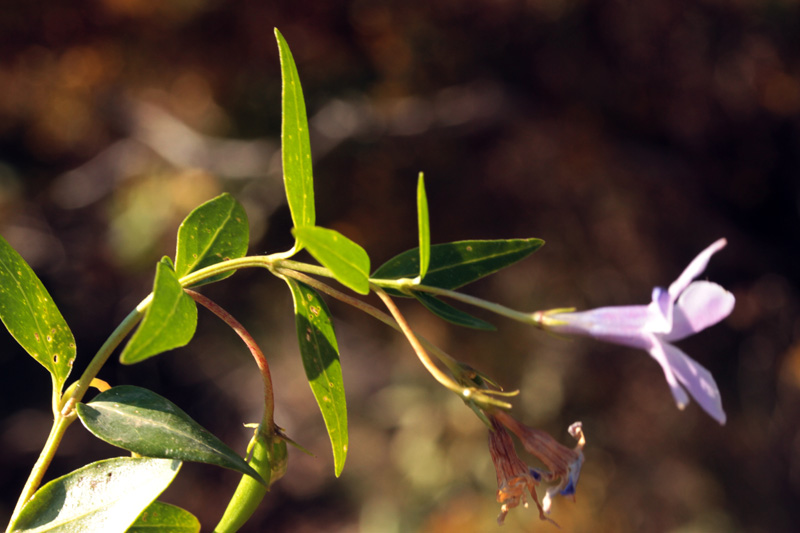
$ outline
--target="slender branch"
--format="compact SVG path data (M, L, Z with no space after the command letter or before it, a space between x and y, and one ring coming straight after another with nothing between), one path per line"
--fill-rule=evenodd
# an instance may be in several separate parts
M260 370L264 383L265 405L265 412L262 421L268 428L272 428L274 424L273 418L274 414L274 397L270 369L267 361L262 351L256 342L243 325L239 322L229 313L213 301L205 296L199 293L189 289L184 289L186 293L199 303L208 309L222 320L235 331L247 346L254 358Z
M533 324L534 322L532 314L518 311L502 305L487 301L477 297L451 290L423 285L413 285L412 290L428 293L452 299L487 310L496 314L502 316L528 324Z
M62 416L58 413L47 440L29 476L17 502L6 531L7 533L11 531L11 526L18 516L24 506L37 490L65 432L72 420Z
M432 376L444 386L452 391L462 395L469 390L460 386L438 368L432 361L430 357L396 305L390 296L378 286L373 285L372 288L381 299L387 307L409 342L422 363Z
M291 277L308 285L319 291L329 295L362 311L399 332L403 332L402 328L390 315L371 305L357 298L353 297L302 273L277 267L276 272L287 277ZM440 348L420 335L416 336L426 349L432 353L454 374L462 373L463 369L459 362Z

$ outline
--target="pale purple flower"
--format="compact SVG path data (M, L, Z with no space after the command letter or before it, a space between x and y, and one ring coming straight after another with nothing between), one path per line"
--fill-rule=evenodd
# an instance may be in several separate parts
M604 341L646 350L661 365L678 407L682 409L689 403L688 391L703 409L721 424L725 423L726 418L717 386L709 371L671 343L682 339L717 323L729 315L735 304L735 297L719 285L706 281L694 281L705 269L712 255L727 245L725 239L720 239L699 254L667 289L654 288L650 305L605 307L581 312L568 312L557 310L534 313L534 318L540 326L558 333L588 336Z

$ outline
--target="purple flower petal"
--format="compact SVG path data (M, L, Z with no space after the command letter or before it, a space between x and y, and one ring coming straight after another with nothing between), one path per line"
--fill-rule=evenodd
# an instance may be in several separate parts
M657 333L668 333L672 328L673 301L669 292L659 287L655 287L652 293L652 301L648 308L648 323L644 326L644 330Z
M716 241L700 253L687 267L683 272L669 287L669 292L672 298L674 302L682 292L687 288L690 283L704 271L712 255L723 248L728 242L723 238Z
M666 350L667 343L662 342L659 338L652 334L647 336L652 345L647 350L653 358L660 364L677 405L680 409L684 409L689 402L689 398L686 392L680 384L677 376Z
M733 295L722 287L714 283L705 281L696 281L689 285L679 298L675 306L672 326L672 330L665 336L665 340L676 341L698 332L717 323L727 317L733 310L735 303L735 299Z
M713 377L709 371L675 346L667 343L662 343L662 348L671 369L680 381L688 390L691 395L706 412L721 424L725 424L726 416L722 407L721 396L715 381Z

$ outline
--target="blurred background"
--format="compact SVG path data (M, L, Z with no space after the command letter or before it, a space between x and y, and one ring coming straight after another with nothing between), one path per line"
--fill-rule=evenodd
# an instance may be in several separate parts
M120 320L150 291L156 261L174 253L176 227L192 208L226 190L247 206L254 254L280 252L292 246L280 172L280 75L273 28L278 26L293 50L306 95L315 165L318 223L338 230L367 248L375 266L416 244L415 188L418 172L425 171L434 243L471 238L541 237L548 243L532 257L467 290L521 310L648 303L652 286L669 284L698 252L722 236L730 242L703 275L734 292L738 306L726 321L679 344L709 370L718 380L729 422L721 427L692 403L684 412L676 408L659 366L643 352L584 340L563 339L476 312L499 327L495 333L460 330L407 303L402 306L413 326L452 354L520 393L513 415L573 446L566 426L582 419L589 444L576 502L557 500L552 515L565 532L780 532L800 529L800 332L798 283L800 276L800 6L793 0L730 1L508 0L367 1L77 0L8 2L0 18L0 232L41 276L72 329L79 349L74 378ZM481 422L455 396L436 385L398 334L336 301L330 301L341 350L350 421L350 452L342 478L334 479L330 445L300 364L289 292L266 272L244 271L203 291L238 317L259 340L272 366L279 424L315 457L291 449L288 472L269 494L246 531L305 532L417 532L556 531L532 510L513 509L502 529L497 526L496 482ZM243 346L217 319L201 311L198 333L190 346L127 368L111 361L99 376L113 384L136 383L167 396L234 448L243 451L250 434L241 424L260 420L261 378ZM0 335L0 522L5 523L50 428L49 377L5 332ZM239 475L216 468L188 464L162 499L189 508L209 529L219 517ZM124 455L74 424L48 474L52 478L100 458Z

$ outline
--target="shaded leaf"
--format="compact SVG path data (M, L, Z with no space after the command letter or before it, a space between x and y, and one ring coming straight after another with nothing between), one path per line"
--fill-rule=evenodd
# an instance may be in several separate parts
M247 216L242 206L234 197L227 193L223 194L195 208L181 224L178 231L175 266L175 270L178 278L205 267L230 259L242 257L247 253L249 238L249 229ZM233 271L203 280L198 285L220 280L232 275Z
M317 292L303 283L286 278L293 296L297 331L301 355L306 375L323 417L332 445L335 467L335 473L338 478L343 468L348 448L348 436L346 402L337 342L327 306Z
M424 176L420 171L417 192L418 221L419 241L419 275L420 279L424 278L428 270L430 261L430 235L429 216L427 198L424 183Z
M148 505L172 482L181 465L181 461L168 459L121 457L95 462L54 480L41 487L25 505L16 520L10 526L10 532L52 533L125 532Z
M66 322L42 283L30 267L5 239L0 236L0 318L10 333L25 350L51 373L55 390L59 394L73 364L76 353L75 339Z
M155 278L152 301L146 311L142 322L124 349L119 360L125 364L133 364L169 350L186 345L194 335L197 322L197 310L194 301L184 291L175 272L169 266L168 257L166 261L159 262Z
M415 298L433 313L447 321L457 325L482 330L494 330L496 329L492 324L467 313L448 304L430 294L418 291L414 293Z
M289 47L282 35L276 28L275 33L279 48L282 82L282 158L285 189L294 227L315 226L315 211L312 164L306 109L298 72Z
M531 238L527 239L492 240L477 240L459 241L431 246L430 266L424 280L425 285L449 290L456 289L518 262L539 249L545 243L540 239ZM389 279L412 278L416 276L420 266L419 247L399 254L382 265L371 276L376 279ZM393 295L406 296L398 291L386 289Z
M159 501L154 501L142 512L131 526L126 533L199 533L201 526L199 520L191 513L179 507Z
M148 457L172 458L187 461L200 462L220 466L249 475L263 483L262 478L242 458L216 437L196 422L177 406L165 398L147 389L129 385L122 385L110 389L96 396L90 403L77 405L78 416L85 427L93 434L105 442Z
M336 280L360 294L367 294L369 290L369 278L370 260L365 250L360 246L335 230L315 226L313 227L297 227L292 230L298 241L305 246L315 259L330 270Z

